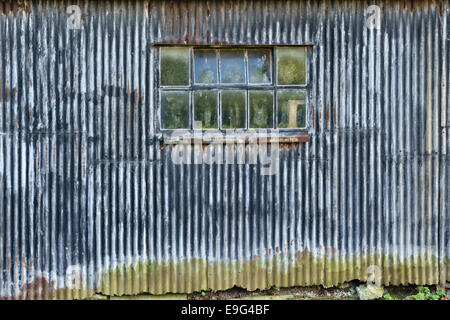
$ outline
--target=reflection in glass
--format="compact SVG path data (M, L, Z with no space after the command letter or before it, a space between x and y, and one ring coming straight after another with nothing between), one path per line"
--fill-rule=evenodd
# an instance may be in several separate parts
M281 47L277 49L277 80L279 85L291 85L306 84L306 49L303 47L298 47L294 48L290 47Z
M255 90L253 91L249 91L250 117L250 128L273 128L273 91L261 90Z
M202 121L202 129L208 129L217 128L217 91L213 90L203 90L199 91L195 91L194 96L194 121Z
M280 90L277 92L278 110L278 128L298 128L305 127L306 94L304 90Z
M245 69L244 54L244 50L221 50L220 53L220 63L221 83L245 83Z
M263 49L259 50L248 50L248 61L249 83L271 83L272 79L271 78L271 68L270 63L271 57L269 49Z
M245 91L239 90L224 90L221 95L222 101L222 128L226 129L239 128L245 128L245 102L246 98Z
M194 56L195 66L194 73L195 83L217 83L217 65L216 50L201 50L194 50Z
M172 129L189 128L189 92L171 91L173 92L161 91L161 112L162 128L167 129Z
M189 85L189 48L170 47L172 48L161 48L161 56L160 60L161 66L161 84L167 86L171 85L172 86Z

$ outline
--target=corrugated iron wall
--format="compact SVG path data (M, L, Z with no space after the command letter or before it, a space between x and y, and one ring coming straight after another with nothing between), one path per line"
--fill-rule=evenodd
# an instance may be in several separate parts
M360 1L248 1L54 2L23 2L13 5L0 0L0 298L84 298L96 292L115 295L144 293L187 292L204 289L226 289L235 285L250 289L283 286L322 284L328 286L355 279L366 280L368 266L379 266L383 284L442 284L450 277L449 148L450 5L448 1L412 2L376 1L382 10L381 29L367 29L364 10L373 3ZM281 145L279 174L263 177L260 165L174 164L171 159L171 146L163 144L155 132L153 80L155 43L203 44L313 44L311 103L309 113L311 142ZM76 4L82 9L81 29L69 29L67 7ZM235 156L249 153L248 146L236 148Z

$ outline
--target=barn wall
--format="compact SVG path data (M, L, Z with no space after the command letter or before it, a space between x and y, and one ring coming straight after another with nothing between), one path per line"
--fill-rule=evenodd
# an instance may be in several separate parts
M412 2L376 1L382 10L381 29L368 29L363 11L372 3L360 1L252 1L49 2L25 2L15 6L0 0L0 298L84 298L96 292L113 295L142 293L191 292L203 289L227 289L235 285L249 289L318 284L329 286L355 279L366 280L368 266L378 266L383 284L442 284L450 277L449 144L450 5L448 1ZM157 44L222 44L239 45L312 44L309 142L280 145L280 169L276 175L263 176L260 164L174 164L171 158L172 146L164 144L155 130L154 59ZM69 29L67 7L77 3L82 10L81 29ZM248 156L250 145L237 147L234 154ZM198 150L185 146L193 157Z

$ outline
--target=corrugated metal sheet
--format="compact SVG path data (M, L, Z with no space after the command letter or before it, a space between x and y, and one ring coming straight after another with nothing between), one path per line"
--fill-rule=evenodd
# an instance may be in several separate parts
M0 294L1 298L82 298L94 293L117 294L188 292L203 289L226 289L236 285L250 289L283 286L321 284L329 286L353 279L366 280L368 265L380 266L383 284L443 284L450 276L449 162L450 62L449 1L379 2L382 12L381 29L366 29L364 11L371 3L360 1L248 1L225 1L78 2L83 11L81 31L68 29L66 8L74 2L25 2L15 5L0 1ZM262 177L260 165L176 165L170 159L171 146L163 146L155 134L153 93L154 47L155 43L210 44L313 44L310 143L281 145L279 174ZM248 147L235 153L248 153Z

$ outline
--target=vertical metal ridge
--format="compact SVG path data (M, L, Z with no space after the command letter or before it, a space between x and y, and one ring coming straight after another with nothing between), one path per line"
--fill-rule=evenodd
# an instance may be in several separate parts
M450 277L450 247L450 216L448 213L449 208L448 199L445 195L448 194L448 187L450 180L448 155L450 143L449 137L450 111L450 89L448 84L450 80L450 57L449 48L450 30L448 26L450 14L450 4L446 3L442 8L443 15L442 24L443 26L442 31L442 40L443 60L444 62L442 68L442 108L441 127L444 126L441 148L442 157L441 162L442 173L440 174L442 187L440 194L441 201L440 214L440 222L441 230L440 235L441 239L440 243L441 253L441 276L441 282L449 281ZM447 257L443 259L442 257Z

